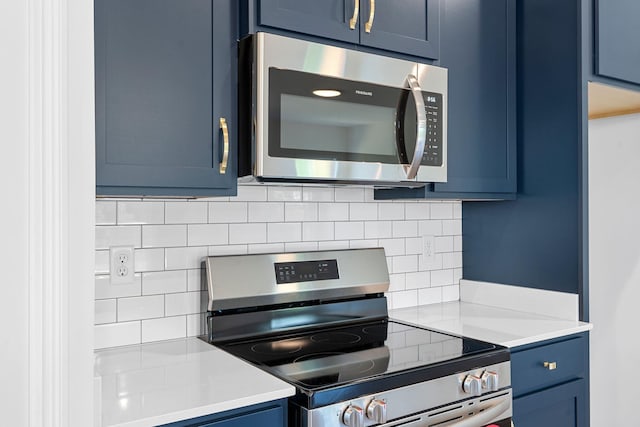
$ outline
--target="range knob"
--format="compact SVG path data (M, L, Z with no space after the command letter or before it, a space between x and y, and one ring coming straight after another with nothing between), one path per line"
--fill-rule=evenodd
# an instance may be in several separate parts
M482 380L478 376L472 375L467 375L463 381L462 388L464 392L473 396L480 396L482 393Z
M342 422L345 426L352 427L364 427L364 414L363 409L357 406L353 405L349 405L345 410L342 415Z
M381 400L374 399L367 405L366 412L366 416L371 420L379 424L387 423L387 403Z
M492 371L486 371L481 375L482 384L482 388L491 391L497 391L499 388L499 377L497 373Z

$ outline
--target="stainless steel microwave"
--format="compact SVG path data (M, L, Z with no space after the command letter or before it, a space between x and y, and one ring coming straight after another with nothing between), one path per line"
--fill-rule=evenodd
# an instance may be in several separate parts
M257 33L240 42L239 63L239 175L266 182L288 181L321 183L326 182L418 187L430 182L447 182L447 70L440 67L265 33Z

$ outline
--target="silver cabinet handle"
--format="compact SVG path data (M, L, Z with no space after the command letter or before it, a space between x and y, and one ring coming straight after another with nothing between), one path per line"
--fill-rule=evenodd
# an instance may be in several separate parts
M219 120L219 125L223 135L223 158L219 166L219 170L220 174L225 174L227 167L229 155L229 137L228 128L227 124L226 119L221 117Z
M370 9L369 20L366 22L365 27L365 31L366 33L370 33L372 28L375 16L375 0L370 0Z
M405 80L408 85L414 98L416 109L417 120L416 139L415 148L413 158L409 166L403 165L408 179L414 179L416 176L424 154L426 140L427 126L427 118L424 101L421 88L416 77L410 73Z
M355 29L357 24L359 13L359 1L361 0L354 0L354 11L352 17L349 22L349 27L352 31L353 30Z

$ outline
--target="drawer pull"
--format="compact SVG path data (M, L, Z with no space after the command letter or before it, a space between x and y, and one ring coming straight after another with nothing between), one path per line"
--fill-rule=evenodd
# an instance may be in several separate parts
M557 369L557 363L555 362L549 362L545 361L543 364L543 366L549 370L553 370Z

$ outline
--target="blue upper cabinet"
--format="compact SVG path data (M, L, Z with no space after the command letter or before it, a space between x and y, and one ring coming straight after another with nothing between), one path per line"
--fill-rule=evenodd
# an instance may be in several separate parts
M254 0L249 2L248 9L250 31L276 29L295 32L388 51L397 54L405 54L430 59L437 59L439 52L439 0Z
M595 61L596 71L598 75L640 85L640 0L596 0L595 19Z
M516 9L514 0L447 0L440 5L441 20L440 29L440 57L439 64L449 69L448 128L448 183L438 183L419 189L380 190L375 193L377 199L409 198L513 199L517 190L516 82Z
M95 0L96 137L96 165L97 195L102 196L134 195L139 196L202 196L235 194L237 178L235 129L237 9L236 2L229 0Z

